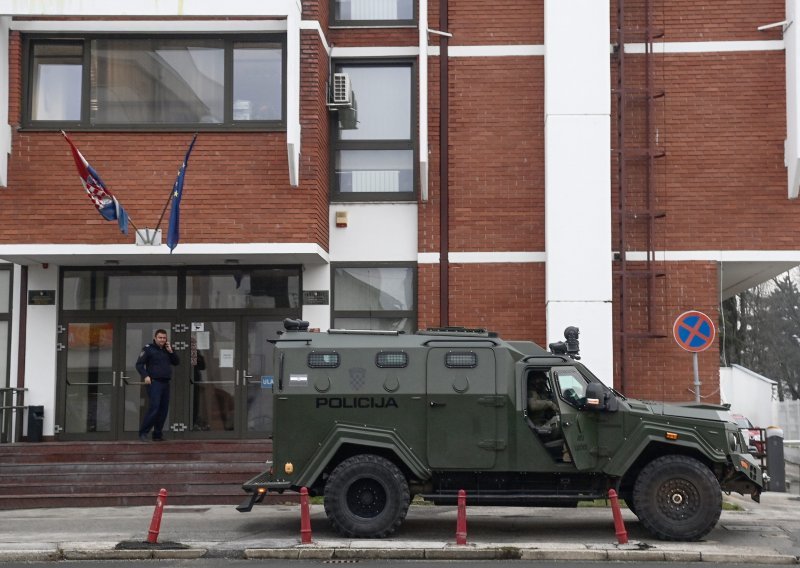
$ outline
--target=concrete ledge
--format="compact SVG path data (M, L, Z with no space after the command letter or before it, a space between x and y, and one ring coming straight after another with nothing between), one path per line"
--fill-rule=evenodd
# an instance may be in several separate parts
M9 550L0 550L0 562L54 561L61 559L61 553L56 548L37 550L33 549Z
M290 560L299 559L301 551L299 549L289 548L279 548L269 549L259 548L257 549L245 549L244 554L244 558L249 559L281 559ZM307 549L302 552L312 552Z
M641 562L650 561L665 561L665 555L663 551L659 550L617 550L611 549L607 551L609 560L614 561L637 561Z
M756 555L752 554L746 555L723 552L701 552L701 558L703 562L731 563L785 565L798 564L798 557L787 555L761 554Z
M153 559L193 559L200 558L206 555L208 549L202 548L192 548L188 549L177 549L173 550L167 549L155 549L151 551Z
M365 559L400 560L404 560L421 559L425 558L423 549L401 549L397 548L391 549L365 548L338 548L333 551L333 558L346 560Z
M486 560L519 559L519 550L513 547L503 548L476 548L468 546L453 546L442 549L424 549L424 558L432 560Z
M665 561L680 562L700 562L702 559L700 551L672 550L663 551Z
M127 550L101 549L81 548L79 549L62 549L63 558L67 560L147 560L152 558L151 550Z
M521 560L553 560L576 561L600 561L608 559L608 555L606 550L592 549L525 549L521 550Z

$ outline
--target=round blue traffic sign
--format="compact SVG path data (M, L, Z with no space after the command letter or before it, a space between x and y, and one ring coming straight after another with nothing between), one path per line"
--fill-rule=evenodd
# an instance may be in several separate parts
M713 342L715 335L715 327L713 321L705 314L699 311L691 310L680 315L676 320L673 327L673 334L677 343L684 349L691 352L700 352L709 348Z

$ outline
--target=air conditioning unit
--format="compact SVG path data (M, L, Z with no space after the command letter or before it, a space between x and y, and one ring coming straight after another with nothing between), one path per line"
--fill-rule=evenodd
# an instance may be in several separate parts
M336 107L348 107L352 106L353 100L353 95L349 75L345 73L334 73L332 81L329 106Z

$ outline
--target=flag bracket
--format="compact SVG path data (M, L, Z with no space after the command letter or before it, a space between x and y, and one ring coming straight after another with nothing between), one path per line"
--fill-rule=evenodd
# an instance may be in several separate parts
M136 246L160 246L162 242L162 229L146 228L140 228L136 230Z

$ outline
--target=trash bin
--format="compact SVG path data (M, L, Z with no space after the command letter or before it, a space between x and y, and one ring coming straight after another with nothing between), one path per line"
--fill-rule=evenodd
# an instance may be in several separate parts
M43 434L44 406L28 406L27 438L27 442L41 442Z

